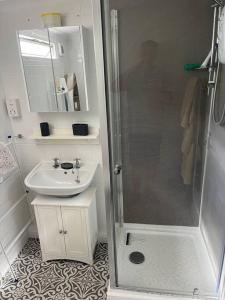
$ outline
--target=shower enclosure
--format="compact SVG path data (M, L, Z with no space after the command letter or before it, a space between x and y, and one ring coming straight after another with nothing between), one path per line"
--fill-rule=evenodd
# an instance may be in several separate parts
M212 223L210 211L213 198L208 190L204 201L207 176L208 148L208 135L211 129L212 95L214 88L208 85L208 68L198 69L189 64L202 63L210 50L215 48L216 41L215 37L219 10L211 7L214 2L207 0L173 0L169 1L147 0L102 0L104 46L107 90L107 102L110 144L111 176L111 187L112 195L108 213L112 223L108 226L111 234L110 249L110 276L111 287L139 291L213 298L218 296L223 261L224 239L214 252L215 231L220 231L219 224L214 231L210 229ZM220 206L220 218L225 217L225 208ZM215 75L213 57L211 61L211 76Z

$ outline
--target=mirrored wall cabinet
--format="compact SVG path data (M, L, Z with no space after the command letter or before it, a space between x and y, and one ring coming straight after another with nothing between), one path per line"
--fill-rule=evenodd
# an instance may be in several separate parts
M90 84L89 71L87 36L87 29L82 26L68 26L64 27L56 27L45 29L22 30L18 32L18 38L24 73L29 101L30 112L62 112L85 111L89 110L89 97L90 93L89 88Z

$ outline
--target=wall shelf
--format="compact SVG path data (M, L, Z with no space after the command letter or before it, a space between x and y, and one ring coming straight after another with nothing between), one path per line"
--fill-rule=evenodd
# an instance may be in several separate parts
M70 143L77 144L99 144L99 129L97 128L89 127L89 135L85 136L74 136L72 133L72 129L67 128L63 129L56 128L52 130L52 134L50 136L46 136L46 137L42 136L40 132L40 129L35 129L31 137L29 138L39 143L67 143L72 144Z

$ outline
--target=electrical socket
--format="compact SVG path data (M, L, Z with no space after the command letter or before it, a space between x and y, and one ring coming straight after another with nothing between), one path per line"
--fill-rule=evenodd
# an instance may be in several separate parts
M19 99L8 99L6 102L7 109L9 117L13 118L17 118L21 116L20 106Z

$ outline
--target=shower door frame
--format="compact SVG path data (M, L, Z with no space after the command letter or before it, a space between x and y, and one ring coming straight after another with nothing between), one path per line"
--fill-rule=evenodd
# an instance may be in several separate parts
M112 45L112 25L116 26L115 19L112 23L109 6L109 0L92 0L93 12L96 11L94 7L98 6L98 10L101 14L101 18L102 24L101 23L103 46L103 50L105 73L105 85L106 101L108 125L109 149L110 166L111 188L111 197L106 200L108 222L107 224L109 236L109 253L110 275L110 285L109 290L117 289L121 300L123 295L119 293L127 290L127 293L138 292L141 300L142 296L140 295L148 295L154 299L156 295L160 299L165 299L165 296L169 298L177 297L181 297L184 299L190 299L194 297L190 294L184 293L177 293L165 291L160 292L148 290L145 289L119 285L118 280L117 257L117 249L116 230L115 226L116 222L116 214L118 217L118 211L115 211L115 197L117 197L114 192L113 186L118 180L115 181L114 167L117 162L112 159L114 158L113 151L113 142L115 137L114 135L112 121L113 116L111 107L114 96L112 92L112 80L115 74L115 68L113 70L113 65L115 67L116 63L115 59L118 45ZM225 263L223 263L221 278L220 282L218 284L218 296L213 299L225 300ZM208 297L200 294L197 298L200 299L207 299ZM121 218L119 224L123 225L123 214L119 214ZM94 22L98 22L97 17L93 16ZM121 183L120 189L122 186L122 176L120 173ZM211 95L212 91L211 89L210 98L210 104L212 100ZM117 65L116 74L118 71L119 65ZM210 111L209 122L212 116ZM113 17L117 19L117 14ZM114 30L119 30L115 26ZM121 139L116 141L121 143ZM120 100L119 94L117 100ZM126 297L128 296L124 295L124 300ZM139 295L135 298L139 299ZM115 35L114 37L114 44L115 42ZM116 88L119 88L118 84ZM118 208L122 210L122 207ZM118 93L121 91L117 90Z
M115 155L114 155L112 146L114 137L113 134L112 110L111 105L112 101L111 86L113 75L112 61L106 57L112 57L112 48L107 46L111 44L111 22L105 22L105 27L103 19L105 14L102 12L109 10L108 8L109 2L104 0L92 0L93 10L93 18L96 19L96 23L99 22L98 13L100 13L101 19L101 28L103 53L104 79L105 97L106 105L107 123L107 127L109 150L109 162L110 184L110 192L109 197L106 198L106 216L108 221L107 226L109 250L109 264L110 284L110 288L119 288L118 281L117 255L116 238L116 231L115 227L116 221L116 216L120 215L115 210L115 197L117 197L118 193L115 195L114 187L115 183L117 187L118 180L115 178L114 169L115 165L114 161ZM97 17L95 17L95 6L97 10ZM121 226L122 219L118 220ZM107 34L108 31L110 34Z

